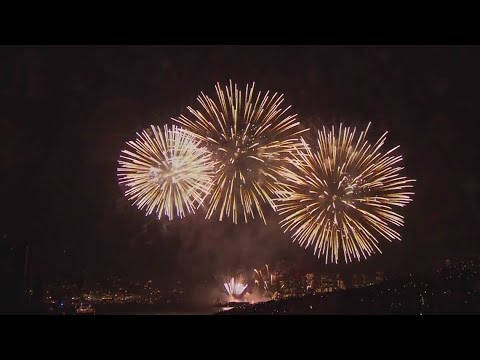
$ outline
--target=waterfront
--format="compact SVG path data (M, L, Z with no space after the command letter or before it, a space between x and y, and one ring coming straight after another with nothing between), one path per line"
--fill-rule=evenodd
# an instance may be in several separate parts
M97 315L211 315L223 309L221 308L215 307L208 305L174 304L176 305L164 305L124 304L96 304L95 307Z

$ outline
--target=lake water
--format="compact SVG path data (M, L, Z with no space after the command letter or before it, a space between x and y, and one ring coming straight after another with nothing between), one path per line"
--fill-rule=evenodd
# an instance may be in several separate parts
M225 309L206 305L176 304L155 305L133 304L95 304L96 314L99 315L210 315Z

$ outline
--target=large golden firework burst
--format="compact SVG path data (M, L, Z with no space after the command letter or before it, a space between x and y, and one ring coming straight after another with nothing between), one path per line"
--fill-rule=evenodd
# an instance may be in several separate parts
M290 162L291 168L284 167L282 173L290 185L290 190L279 192L279 196L276 200L279 214L283 217L280 224L286 232L292 233L293 240L306 247L314 244L314 253L325 257L326 262L337 262L341 251L347 263L355 259L366 258L377 251L381 253L378 243L378 235L390 241L395 239L400 240L400 234L391 227L404 225L403 217L394 211L399 207L403 207L411 201L412 180L400 175L402 156L391 155L399 146L383 153L381 149L384 144L387 133L383 134L373 146L365 138L370 125L355 138L356 130L340 126L336 135L335 127L318 132L318 150L313 151L302 138L303 148L294 153Z
M213 154L214 159L219 163L214 179L206 217L210 218L215 212L219 213L219 220L230 217L236 225L239 215L247 222L249 217L254 218L256 214L266 223L263 206L267 203L275 210L275 205L273 199L278 191L285 190L279 171L286 158L301 144L297 135L306 130L301 130L295 115L286 115L291 106L282 109L283 95L276 93L272 95L267 91L265 95L254 92L254 85L247 85L243 93L231 82L223 91L219 83L215 86L217 97L216 101L203 93L197 98L202 108L198 110L188 107L192 120L183 115L175 120L197 135Z
M163 130L157 126L152 126L138 134L136 140L127 142L129 149L122 150L119 162L118 175L119 183L128 187L124 194L141 210L145 208L147 216L156 211L160 220L163 214L171 221L175 216L182 218L188 213L194 213L197 207L202 204L205 197L209 192L214 171L214 164L211 160L211 153L201 145L190 132L175 126L170 129L165 125Z

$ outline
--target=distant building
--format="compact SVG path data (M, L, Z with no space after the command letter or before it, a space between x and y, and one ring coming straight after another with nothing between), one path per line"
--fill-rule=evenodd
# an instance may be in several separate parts
M314 285L314 273L307 273L306 276L306 288L307 292L312 292L315 290Z
M321 292L330 292L334 290L337 286L336 278L334 276L327 274L321 274L320 277L320 282L319 287L321 290Z
M352 284L354 288L360 288L368 285L367 277L366 274L362 273L358 274L359 273L354 273L353 275L353 279Z
M336 277L336 289L345 290L346 288L345 282L343 278L340 274L337 274Z

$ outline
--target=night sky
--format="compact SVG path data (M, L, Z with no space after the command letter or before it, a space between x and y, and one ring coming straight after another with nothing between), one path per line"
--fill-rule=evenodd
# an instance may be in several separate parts
M477 124L480 119L480 48L474 46L30 46L1 46L0 51L0 114L2 193L0 231L13 241L28 241L32 244L35 270L46 279L76 278L82 270L91 279L115 273L153 279L166 283L178 278L196 280L221 272L284 260L304 269L318 271L355 271L386 270L397 274L430 270L446 256L471 256L480 254L480 242L476 231L479 215ZM402 230L403 242L380 242L384 253L351 265L328 265L289 240L276 223L276 215L272 213L267 227L261 221L233 226L229 222L205 221L201 214L179 222L158 221L155 216L146 217L124 198L116 178L117 160L124 143L134 138L136 132L151 124L171 123L170 118L185 113L188 105L196 105L196 96L202 91L212 95L217 81L225 84L230 79L244 87L246 83L256 82L257 89L281 92L305 124L313 128L340 122L363 127L371 120L371 141L388 129L387 146L399 145L404 158L405 174L416 180L414 201L405 209L406 225Z

